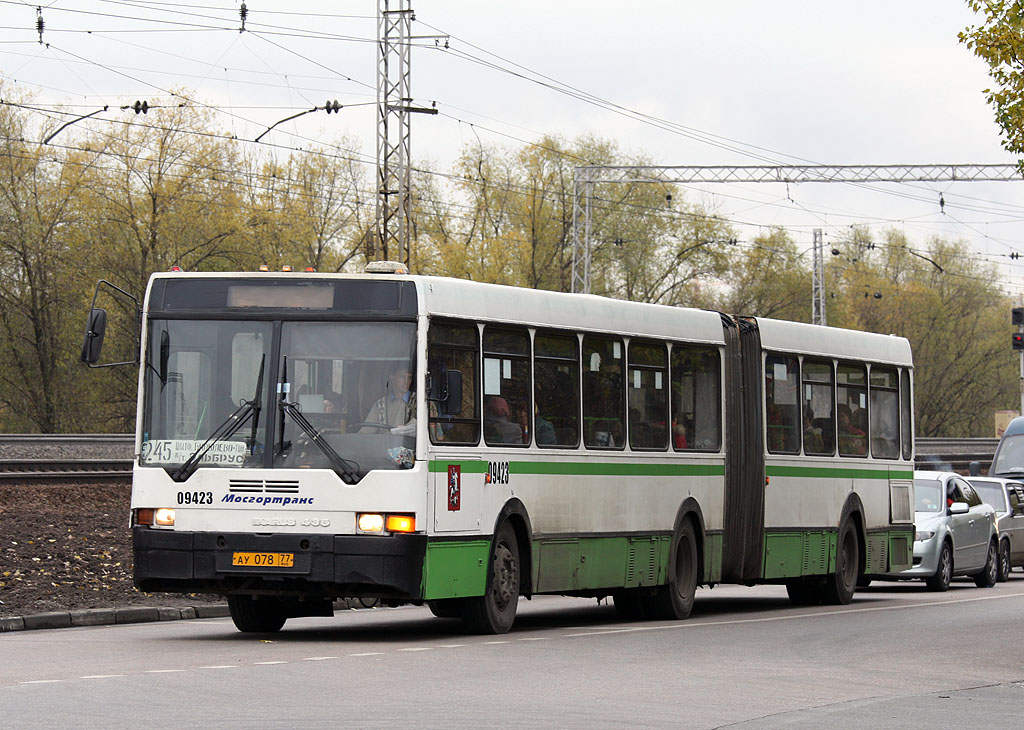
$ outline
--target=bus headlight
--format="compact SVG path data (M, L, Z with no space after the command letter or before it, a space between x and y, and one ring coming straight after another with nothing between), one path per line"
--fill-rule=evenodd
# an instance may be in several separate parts
M357 515L357 527L359 532L368 533L382 533L384 528L384 515L376 513L361 513Z
M155 524L159 526L173 526L175 522L175 509L171 508L160 508L155 511L154 520Z
M401 514L357 513L357 531L361 533L375 534L394 533L410 533L416 530L415 515Z

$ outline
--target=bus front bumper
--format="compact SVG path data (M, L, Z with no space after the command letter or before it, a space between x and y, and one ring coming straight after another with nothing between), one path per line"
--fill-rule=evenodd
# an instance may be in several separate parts
M422 578L427 539L423 534L363 535L274 534L259 535L232 533L182 532L135 527L133 531L134 583L141 591L269 595L321 596L326 598L369 597L417 600L422 596ZM233 565L233 559L239 552L266 556L291 555L294 563L288 567Z

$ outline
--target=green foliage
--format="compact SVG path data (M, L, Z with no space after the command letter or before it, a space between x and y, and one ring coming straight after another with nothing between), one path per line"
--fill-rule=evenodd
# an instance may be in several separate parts
M36 144L57 126L33 127L31 112L0 104L0 375L0 428L7 431L130 431L135 423L137 371L133 368L85 369L79 361L85 315L98 279L105 279L141 298L150 275L174 265L203 272L313 265L318 271L360 271L373 246L375 204L366 168L339 145L293 153L284 158L258 154L219 132L211 115L189 107L160 108L116 125L92 120L61 132L59 145ZM840 255L829 257L826 278L828 324L908 336L915 350L919 433L927 435L989 435L992 411L1017 406L1016 368L1007 340L1009 301L993 282L993 272L971 259L964 244L933 239L921 250L893 231L876 243L866 230L856 228L832 243ZM449 175L419 169L414 180L412 268L416 272L562 291L571 289L574 216L583 212L573 169L582 165L644 166L649 160L622 152L610 141L586 137L570 141L550 137L523 148L468 146ZM593 185L590 210L591 282L593 293L632 300L702 307L758 316L810 321L811 261L784 230L772 230L751 241L739 241L725 222L666 183L637 179ZM132 360L136 344L134 305L104 288L98 301L110 314L103 360ZM0 87L4 101L18 101L17 91Z
M968 27L958 35L959 41L963 43L988 65L994 85L983 92L988 102L994 109L996 121L1001 129L1003 147L1010 152L1019 155L1024 154L1024 65L1024 6L1017 0L967 0L968 8L982 15L982 22ZM1024 161L1020 166L1024 172Z

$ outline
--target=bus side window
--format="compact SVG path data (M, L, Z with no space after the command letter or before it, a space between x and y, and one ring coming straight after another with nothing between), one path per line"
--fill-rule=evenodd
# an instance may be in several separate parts
M587 448L608 449L621 449L624 445L624 352L622 340L616 338L586 335L583 340L583 395L584 441Z
M534 344L535 404L535 442L540 448L561 447L574 447L579 444L580 392L579 342L576 335L537 332Z
M451 414L443 414L435 402L428 402L429 433L432 443L459 444L467 445L478 443L480 434L480 415L477 398L477 373L479 358L479 344L477 327L473 325L438 322L431 322L428 334L428 377L432 383L438 379L443 378L446 371L460 371L462 380L462 399L461 408L450 408Z
M719 352L714 348L673 345L671 353L671 400L672 446L675 451L688 451L697 450L714 451L719 449L721 444L721 369Z
M799 371L797 358L790 356L773 355L765 358L765 398L767 438L768 452L773 453L798 453L800 448L800 430L802 422L799 404Z

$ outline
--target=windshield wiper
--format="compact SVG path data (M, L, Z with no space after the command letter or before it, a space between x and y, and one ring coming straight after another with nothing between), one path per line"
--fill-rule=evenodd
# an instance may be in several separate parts
M333 447L322 438L320 433L305 417L296 403L286 400L282 397L279 403L281 413L290 416L311 441L316 444L327 457L331 463L340 474L344 482L348 484L356 484L359 480L359 464L343 457L337 453Z
M251 418L253 419L250 446L250 453L254 453L255 447L256 432L261 407L261 395L266 354L261 359L255 397L251 400L243 401L239 407L225 419L193 454L176 470L170 476L175 482L182 482L186 480L196 471L203 456L218 442L229 439Z

